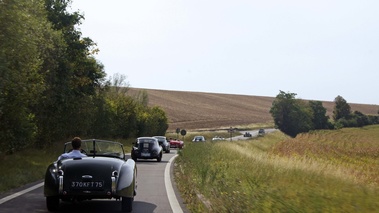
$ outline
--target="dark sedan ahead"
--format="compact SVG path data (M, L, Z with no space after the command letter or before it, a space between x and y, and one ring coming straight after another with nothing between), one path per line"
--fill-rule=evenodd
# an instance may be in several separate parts
M164 152L166 153L170 153L170 144L165 136L153 136L153 137L158 139L159 146L160 145L161 145L163 149Z
M131 156L133 160L137 161L137 159L157 159L158 162L160 162L162 158L162 148L159 144L157 139L153 137L139 137L133 145L131 153Z

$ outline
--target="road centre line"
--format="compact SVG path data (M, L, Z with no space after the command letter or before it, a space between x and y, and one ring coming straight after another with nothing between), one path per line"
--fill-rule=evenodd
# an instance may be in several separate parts
M0 200L0 205L10 200L22 195L38 188L43 186L44 184L44 182L42 182L40 183L28 188L21 191L8 196L1 199Z
M173 212L176 213L183 213L183 211L178 201L173 188L172 186L170 174L170 168L174 159L178 156L177 154L173 156L166 165L165 169L165 173L164 178L166 190L169 202Z

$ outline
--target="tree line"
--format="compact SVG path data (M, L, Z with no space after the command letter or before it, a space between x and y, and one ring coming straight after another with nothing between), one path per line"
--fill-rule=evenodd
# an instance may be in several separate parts
M276 127L286 134L292 137L296 137L297 134L319 129L337 129L345 127L361 127L366 125L379 124L379 115L366 115L361 112L357 111L352 112L350 106L344 98L338 95L334 100L333 119L326 115L327 110L323 106L321 101L307 101L296 98L297 93L293 93L280 91L274 100L271 107L270 112L274 120Z
M78 28L85 16L77 12L69 12L68 9L71 4L71 0L0 0L0 153L11 153L29 146L41 147L50 145L52 142L69 138L77 135L108 138L125 138L146 135L155 135L164 134L168 127L166 113L158 107L148 107L148 98L146 92L142 92L134 97L127 95L128 86L125 82L125 76L115 75L107 79L104 67L94 56L99 51L95 43L89 37L83 37Z

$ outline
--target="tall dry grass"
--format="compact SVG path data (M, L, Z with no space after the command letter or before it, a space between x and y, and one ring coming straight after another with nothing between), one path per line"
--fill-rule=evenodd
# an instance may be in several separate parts
M344 178L348 178L358 183L362 183L378 187L379 185L379 129L377 125L360 128L347 128L339 130L330 130L318 131L306 134L301 134L294 139L284 140L274 147L272 153L282 156L290 157L290 159L296 158L305 161L310 161L317 165L323 165L331 171L330 173L337 173Z
M178 185L191 212L376 212L379 207L378 197L379 189L377 182L379 171L377 154L376 150L379 146L378 134L379 126L374 126L361 129L345 129L338 131L322 131L309 134L304 134L294 139L289 138L279 132L267 135L262 138L245 141L231 142L227 141L221 142L191 143L181 152L176 165L175 173Z

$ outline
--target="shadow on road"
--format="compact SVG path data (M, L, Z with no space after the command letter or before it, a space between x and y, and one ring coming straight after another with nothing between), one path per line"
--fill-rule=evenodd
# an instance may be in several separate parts
M155 164L164 163L168 163L169 161L162 160L161 162L157 162L156 160L150 160L138 159L136 162L138 166L139 163L146 164Z
M103 212L112 213L120 213L121 211L121 201L111 200L92 200L88 201L84 201L75 203L67 202L62 202L61 204L58 212L76 212L81 213L85 212L98 213L105 213ZM153 213L157 206L153 204L139 201L134 201L133 204L133 213Z

